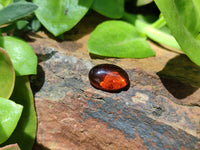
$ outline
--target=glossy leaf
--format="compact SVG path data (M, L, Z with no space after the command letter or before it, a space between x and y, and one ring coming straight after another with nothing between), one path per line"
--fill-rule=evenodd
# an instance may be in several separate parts
M36 74L37 68L37 58L32 48L29 44L22 40L15 37L7 36L3 36L5 37L0 37L0 46L4 48L8 53L10 57L14 67L16 74L17 75L21 75ZM1 40L2 38L2 42Z
M15 102L20 104L24 106L24 109L18 124L15 130L9 139L3 144L6 145L16 143L18 144L21 149L22 150L31 150L35 140L37 123L36 116L36 114L34 106L33 95L31 90L29 81L27 76L20 76L16 78L16 83L14 91L11 97Z
M31 27L32 31L36 32L37 31L38 31L41 26L41 25L38 19L34 18L36 19L33 19L31 23Z
M199 16L200 17L200 1L199 0L193 0L193 7L197 8L195 10L196 10ZM200 18L199 19L200 19Z
M12 0L0 0L0 9L12 3L14 1Z
M128 23L121 21L107 21L97 26L97 27L93 32L87 43L87 47L90 53L98 55L111 57L126 58L141 58L153 56L155 55L155 53L151 48L147 42L145 37L138 32L135 27Z
M39 10L38 8L35 13L40 22L44 25L47 30L56 36L57 36L69 30L75 26L83 17L87 12L91 5L93 1L94 0L41 0L33 0L34 3L39 6Z
M4 49L0 48L0 88L1 86L0 93L0 97L9 98L12 93L14 87L15 79L15 72L11 61L10 58L7 53Z
M168 25L171 31L171 32L179 44L182 49L191 60L195 63L200 66L200 41L196 39L197 36L200 29L199 25L200 21L199 16L200 16L199 11L200 5L196 6L194 2L196 2L199 0L193 0L189 1L185 0L167 0L169 1L163 0L155 0L155 1L161 12L165 18Z
M138 6L142 6L150 3L154 1L152 0L137 0L136 6L137 5Z
M16 24L17 29L20 30L24 28L29 22L25 20L19 20L21 21L17 21Z
M14 130L17 125L18 122L22 112L23 107L21 105L17 104L10 100L0 97L0 144L6 141L10 136Z
M196 2L200 0L190 0L191 1L185 0L173 0L172 4L171 2L170 2L172 6L168 5L170 6L170 12L167 14L170 15L171 16L173 12L178 14L179 15L179 19L177 21L180 19L181 22L177 23L182 23L193 36L196 37L200 31L200 14L198 14L200 7L200 5L199 6L194 3L196 1ZM166 14L164 15L165 17L166 15ZM168 20L167 23L169 22ZM198 3L200 4L199 2Z
M27 0L25 0L14 0L14 2L23 2Z
M21 2L19 3L13 3L7 6L0 10L0 25L15 21L16 20L26 16L34 12L37 8L38 7L34 4L29 2Z
M144 33L147 37L156 42L160 44L162 44L169 47L179 50L181 50L181 49L175 38L170 34L162 31L163 30L157 29L161 26L165 25L165 19L164 21L161 17L161 22L159 18L156 22L155 22L152 24L147 23L144 19L141 19L140 15L136 15L127 13L124 13L123 18L125 20L129 22L135 26L140 32Z
M99 13L107 17L112 18L121 18L123 16L124 10L124 0L94 0L94 1L91 7L93 9Z

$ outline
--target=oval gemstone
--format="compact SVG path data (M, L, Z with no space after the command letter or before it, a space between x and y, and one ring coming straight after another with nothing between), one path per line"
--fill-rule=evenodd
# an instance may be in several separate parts
M113 92L120 91L124 89L128 86L129 82L129 78L128 75L125 70L124 70L118 66L111 64L102 64L95 66L90 70L89 75L89 79L91 84L95 87L102 90L107 91Z

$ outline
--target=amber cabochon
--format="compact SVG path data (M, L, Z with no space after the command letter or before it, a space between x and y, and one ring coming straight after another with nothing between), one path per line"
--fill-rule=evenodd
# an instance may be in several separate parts
M100 64L95 66L90 70L89 74L89 78L91 85L93 85L95 88L110 92L116 92L121 91L127 89L127 87L130 83L129 81L129 77L125 70L124 70L118 66L111 64Z

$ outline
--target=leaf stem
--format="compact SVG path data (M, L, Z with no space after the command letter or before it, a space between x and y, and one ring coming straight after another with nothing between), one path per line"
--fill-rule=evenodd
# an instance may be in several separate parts
M156 42L160 44L162 44L178 50L182 50L181 49L179 45L173 36L158 29L156 28L160 28L166 24L166 23L163 17L161 16L155 23L151 24L149 24L145 22L138 19L137 15L127 14L129 13L124 13L123 19L133 24L140 32L145 34L147 37Z
M160 19L158 19L152 24L151 25L152 27L160 29L161 28L166 25L166 22L162 14L161 14L159 18Z

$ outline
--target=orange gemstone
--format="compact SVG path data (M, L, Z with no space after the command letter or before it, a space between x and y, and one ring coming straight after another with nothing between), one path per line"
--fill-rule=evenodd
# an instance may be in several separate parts
M112 92L119 91L125 89L129 83L129 78L127 73L121 68L115 65L109 64L100 64L102 65L98 65L92 68L89 73L89 79L92 85L97 88L103 90Z

